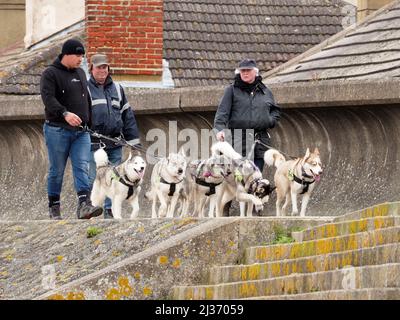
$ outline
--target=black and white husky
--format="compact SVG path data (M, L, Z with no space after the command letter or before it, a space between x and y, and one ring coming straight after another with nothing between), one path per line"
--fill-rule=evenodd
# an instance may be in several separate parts
M112 202L112 210L114 218L118 219L122 218L121 212L122 204L124 200L128 201L132 208L131 218L137 218L139 211L139 204L138 200L141 189L141 184L145 173L146 163L142 157L138 156L133 156L130 152L128 159L116 167L109 164L107 153L103 149L99 149L94 154L97 169L96 176L91 195L91 199L94 206L102 206L106 197L110 198Z

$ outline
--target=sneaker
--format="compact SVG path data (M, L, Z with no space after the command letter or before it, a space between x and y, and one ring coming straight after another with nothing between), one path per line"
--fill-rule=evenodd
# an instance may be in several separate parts
M112 219L114 218L112 213L112 209L105 209L104 212L104 219Z
M62 220L60 212L60 205L58 204L56 205L52 205L54 206L49 207L49 211L50 219L55 220Z
M77 213L78 219L91 219L89 218L100 216L103 212L103 208L101 207L91 205L93 204L89 201L82 201L78 206Z

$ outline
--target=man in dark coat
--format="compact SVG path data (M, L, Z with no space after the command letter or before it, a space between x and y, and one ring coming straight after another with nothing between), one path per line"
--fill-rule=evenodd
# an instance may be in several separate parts
M62 51L56 60L42 73L40 85L41 96L45 107L44 137L48 151L49 166L47 191L49 204L50 219L61 219L60 206L60 197L65 167L69 157L72 165L75 189L78 196L78 204L77 215L79 219L88 219L102 214L102 208L92 206L90 199L90 187L88 174L90 155L90 134L79 129L83 126L90 125L91 111L91 104L87 88L87 82L85 72L79 67L82 62L85 52L83 44L79 40L71 39L63 43Z
M274 127L280 118L280 109L275 103L274 98L271 92L262 82L262 78L258 74L259 71L254 60L250 59L244 59L240 63L236 71L234 83L227 87L221 100L216 113L214 123L214 128L217 133L217 140L223 140L226 138L233 137L233 146L243 157L247 156L254 142L254 138L259 139L263 144L255 144L254 157L254 162L258 168L262 171L264 166L264 161L263 156L267 148L264 144L270 145L270 136L268 130Z

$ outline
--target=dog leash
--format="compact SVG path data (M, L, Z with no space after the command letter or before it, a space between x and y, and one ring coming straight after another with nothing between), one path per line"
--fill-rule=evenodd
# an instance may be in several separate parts
M87 132L91 135L95 137L100 139L104 139L115 143L118 145L125 146L140 152L157 160L163 159L147 153L147 149L143 147L140 147L129 144L125 139L121 138L113 138L99 133L93 130L91 130L85 123L85 126L80 125L79 127L82 131Z

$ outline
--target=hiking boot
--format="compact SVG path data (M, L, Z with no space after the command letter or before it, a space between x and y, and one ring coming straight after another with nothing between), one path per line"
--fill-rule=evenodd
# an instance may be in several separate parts
M102 207L94 206L92 205L91 201L82 201L78 206L77 213L78 219L90 219L90 218L99 216L103 213L103 209Z
M50 219L55 220L62 220L60 212L60 205L58 204L56 205L52 205L54 206L49 207L49 211Z
M114 218L112 213L112 209L105 209L104 212L104 219L112 219Z

